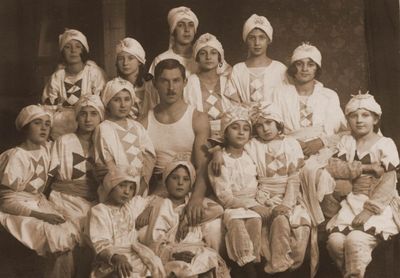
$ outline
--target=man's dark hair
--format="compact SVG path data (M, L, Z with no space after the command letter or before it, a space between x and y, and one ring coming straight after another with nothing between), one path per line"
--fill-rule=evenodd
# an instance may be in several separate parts
M166 70L179 69L181 73L183 79L186 79L186 72L185 68L178 60L172 59L166 59L161 61L156 65L154 72L154 77L156 82L158 78L159 78L164 70Z

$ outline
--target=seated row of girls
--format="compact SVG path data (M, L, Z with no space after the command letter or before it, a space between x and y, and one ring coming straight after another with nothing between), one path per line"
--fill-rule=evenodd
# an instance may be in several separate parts
M223 120L224 147L222 151L222 155L225 163L222 167L220 176L214 175L211 168L209 169L210 181L217 197L223 205L225 210L223 218L226 229L226 243L229 258L242 267L246 274L251 277L257 277L254 264L260 261L260 253L266 260L265 272L272 273L282 272L300 267L303 261L309 237L311 220L306 210L301 204L299 170L303 164L303 154L299 143L291 137L287 137L282 134L283 129L282 118L279 111L274 104L261 103L250 110L240 107L233 108L224 115ZM252 133L256 136L251 139Z

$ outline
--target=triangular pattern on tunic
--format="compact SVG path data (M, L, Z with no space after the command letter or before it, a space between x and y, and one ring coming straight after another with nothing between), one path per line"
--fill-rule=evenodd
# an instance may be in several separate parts
M117 131L124 150L125 150L127 158L130 164L136 167L139 164L135 160L140 152L140 149L134 144L136 141L138 137L130 132L131 131L126 131L118 129Z
M87 158L77 153L72 152L73 160L73 166L71 179L73 180L78 179L86 175L87 170L87 165L88 163Z
M312 126L312 122L313 112L309 109L308 108L307 104L301 101L300 102L300 123L302 127L307 127Z
M66 99L64 103L64 105L68 106L69 105L73 105L80 99L81 95L82 78L73 84L67 83L69 82L64 82L64 84L66 91Z
M25 189L26 191L31 192L40 191L40 188L44 187L46 181L46 177L45 164L43 157L41 156L38 160L32 159L34 158L31 159L34 169L34 174L31 179L27 185Z
M259 101L262 99L262 95L263 83L260 79L262 79L263 76L260 77L257 77L251 81L250 86L250 97L252 101Z
M286 156L282 153L276 156L266 153L265 157L266 165L266 173L267 177L271 177L277 174L282 176L287 174L287 168L286 164L287 164Z

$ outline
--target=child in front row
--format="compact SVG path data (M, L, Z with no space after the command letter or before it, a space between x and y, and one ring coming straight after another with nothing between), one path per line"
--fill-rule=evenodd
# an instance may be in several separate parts
M335 179L350 182L351 192L341 201L338 213L331 218L326 227L330 233L327 244L330 255L345 277L364 277L365 271L372 259L371 253L381 240L386 240L392 236L399 233L400 224L399 213L400 200L396 188L396 173L395 169L399 164L398 152L392 139L379 135L379 120L382 113L381 108L372 95L359 93L353 97L345 107L345 112L352 134L343 136L338 146L338 152L335 158L330 158L328 170Z
M93 207L90 212L87 230L91 243L96 255L95 266L90 277L110 277L109 275L134 278L145 277L165 277L164 269L160 260L149 248L138 242L135 224L138 215L146 208L148 201L138 195L140 177L131 175L126 168L119 167L110 170L98 190L99 200L101 203Z
M210 163L209 172L209 176L211 184L217 197L225 210L223 217L223 221L227 231L225 239L229 258L239 265L247 277L257 277L256 269L254 263L260 260L260 250L262 218L266 219L269 214L268 209L264 207L255 200L258 184L257 179L256 166L248 154L244 149L245 144L249 141L251 133L251 124L247 108L237 106L227 111L222 118L222 132L225 146L222 150L222 155L225 165L221 167L221 175L217 176L212 172Z
M164 199L154 208L147 232L147 242L162 260L168 277L203 277L213 277L223 278L230 277L226 264L216 251L206 246L201 225L193 226L189 227L185 214L185 208L190 196L190 192L195 180L195 169L189 160L177 160L172 162L164 169L162 178L168 192L168 196ZM215 204L214 210L209 204L208 214L203 221L208 221L219 217L222 213L221 207Z
M303 152L299 143L294 138L283 136L283 121L280 111L274 104L263 102L252 107L250 114L255 135L245 147L250 156L257 166L258 188L256 199L260 204L270 209L271 213L262 237L262 253L266 258L267 262L264 270L268 273L274 273L297 269L302 264L307 246L310 231L311 219L305 208L301 204L299 170L304 164Z

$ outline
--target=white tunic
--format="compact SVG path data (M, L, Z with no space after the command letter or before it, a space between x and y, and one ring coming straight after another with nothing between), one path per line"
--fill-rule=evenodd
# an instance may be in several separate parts
M273 101L277 104L281 111L284 123L284 133L289 134L300 140L305 141L317 138L321 138L325 146L333 146L337 144L339 137L334 140L333 135L346 128L347 122L341 109L338 96L336 92L327 88L323 87L322 83L316 81L314 91L303 104L301 98L298 94L294 85L288 84L277 87L273 95Z
M96 166L106 165L111 161L117 166L129 166L134 171L149 180L152 170L152 165L145 165L144 161L150 161L145 157L150 157L154 160L155 154L153 145L149 137L147 132L141 124L131 119L127 119L127 128L125 129L116 123L109 120L105 120L96 128L94 136L95 152L95 158Z
M242 219L258 217L261 216L254 211L249 209L250 208L259 205L255 199L258 185L256 167L249 155L245 151L240 158L232 158L224 149L222 153L225 164L221 168L221 175L217 177L209 167L209 176L211 184L218 199L219 199L225 210L224 217L224 222L227 223L232 219Z
M356 140L350 135L344 135L338 145L338 157L348 162L352 162L358 160L365 164L380 163L384 167L386 171L393 171L399 164L399 159L397 149L392 139L386 137L382 137L368 150L361 154L357 150ZM360 193L356 194L352 192L347 195L346 199L341 202L342 209L327 223L327 230L333 231L336 227L340 232L353 230L352 223L355 216L361 212L364 208L365 203L370 202L370 196ZM386 239L391 235L399 233L399 228L394 219L393 211L391 206L387 205L380 214L375 214L370 217L363 227L366 232L372 228L374 229L374 234L379 235ZM397 192L395 189L395 184L388 188L394 188L394 190L384 192L387 194L391 194L393 199L399 199ZM379 187L379 183L373 186ZM376 189L370 189L373 193Z
M97 193L97 185L94 179L94 150L92 149L87 153L84 152L81 144L76 134L72 133L61 136L54 142L51 153L50 175L54 177L54 181L52 184L52 190L49 199L63 215L80 227L82 232L87 213L95 203L96 205Z
M263 101L271 102L273 92L275 88L285 83L286 83L286 66L277 61L273 60L269 66L257 68L248 68L245 62L237 63L233 68L229 84L227 89L225 92L225 96L230 100L237 103L251 103Z
M165 198L158 204L159 208L157 209L158 213L150 222L148 231L151 235L151 245L164 264L167 276L173 273L178 277L191 277L208 271L216 267L217 277L229 277L228 270L223 260L216 251L206 246L203 237L201 226L189 227L189 231L185 238L179 241L176 240L176 234L178 230L180 216L184 211L186 203L174 208L171 199ZM190 252L195 255L189 263L173 259L173 254L178 252Z
M115 254L123 255L127 258L133 269L133 272L130 277L145 277L150 275L149 271L142 259L142 255L149 253L147 248L138 242L137 235L135 228L136 219L143 211L146 207L149 201L139 196L135 196L132 200L120 207L113 206L101 203L91 208L87 230L87 232L96 255L102 254L98 256L91 277L105 277L115 270L111 263L111 257Z
M0 190L0 222L9 233L26 246L43 256L48 253L63 252L72 250L79 239L79 234L77 229L71 222L67 221L61 224L53 225L49 223L30 216L31 211L54 214L62 217L61 213L57 211L51 202L47 201L46 197L41 193L44 189L47 179L47 174L49 169L50 155L48 146L42 146L39 150L33 151L28 151L19 147L4 152L0 157L0 177L2 186Z

